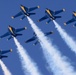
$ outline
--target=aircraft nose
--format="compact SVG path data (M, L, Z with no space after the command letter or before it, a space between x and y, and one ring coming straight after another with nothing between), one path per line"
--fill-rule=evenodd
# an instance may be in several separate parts
M10 26L9 24L8 28L12 27Z
M21 8L23 5L20 5Z
M22 6L21 3L20 6Z
M72 12L75 13L75 11Z
M48 8L45 9L48 10Z
M7 27L12 27L10 25Z

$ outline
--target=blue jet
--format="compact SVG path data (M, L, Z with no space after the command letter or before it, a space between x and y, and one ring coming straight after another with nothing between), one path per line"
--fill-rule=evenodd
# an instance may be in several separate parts
M76 12L74 10L73 12L72 19L71 19L68 21L63 24L66 25L76 21ZM76 26L76 22L73 26L74 28Z
M19 20L23 20L25 17L26 16L35 15L35 13L29 13L32 11L36 9L40 8L40 6L29 8L26 7L22 5L20 5L20 12L16 14L17 15L10 17L13 19L19 16L23 15L21 19Z
M12 52L12 49L9 50L3 50L5 51L0 50L0 59L5 58L9 57L5 55L3 55L9 52Z
M7 36L12 35L6 40L9 40L14 37L23 35L18 33L19 32L23 30L26 30L27 28L27 27L16 29L13 27L9 25L8 28L8 32L7 32L1 36L0 37L1 38L3 38Z
M40 20L39 18L38 22L42 21L46 19L47 19L49 20L45 23L47 24L51 21L56 19L57 18L61 18L61 16L55 16L58 14L65 11L65 9L64 9L57 11L53 11L47 8L46 8L45 12L45 16L43 16Z
M34 31L33 36L33 37L26 41L24 42L26 43L36 40L36 42L32 45L37 45L35 44L39 43L39 40L36 35ZM45 36L51 35L49 34L53 34L53 31L45 33L44 32Z

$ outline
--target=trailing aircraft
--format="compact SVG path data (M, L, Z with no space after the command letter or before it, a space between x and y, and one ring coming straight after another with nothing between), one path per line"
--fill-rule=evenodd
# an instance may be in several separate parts
M36 9L40 8L40 6L32 7L33 8L28 8L22 5L20 5L20 12L16 14L17 15L10 17L13 19L19 16L23 15L21 19L19 20L23 20L26 16L35 15L37 13L34 13L30 12Z
M0 37L1 38L3 38L10 35L10 37L6 40L9 40L14 37L23 35L18 33L19 32L23 30L26 30L27 28L27 27L16 29L13 27L9 25L8 28L8 32L7 32L1 36Z
M76 21L76 12L74 10L73 12L72 19L71 19L68 21L63 24L66 25ZM73 27L76 26L76 22L73 26Z
M61 18L61 16L55 16L58 14L65 11L65 9L64 9L57 11L53 11L47 8L46 8L45 12L45 16L43 16L40 20L39 18L38 22L42 21L46 19L47 19L49 20L45 23L47 24L51 21L56 19L57 18Z
M5 58L9 57L5 55L3 55L9 52L12 52L12 49L9 50L3 50L5 51L0 50L0 59Z
M33 36L33 37L24 42L26 43L36 40L36 42L32 45L37 45L35 44L39 43L39 40L36 35L34 31ZM44 33L46 37L47 36L51 34L53 34L52 30L51 32Z

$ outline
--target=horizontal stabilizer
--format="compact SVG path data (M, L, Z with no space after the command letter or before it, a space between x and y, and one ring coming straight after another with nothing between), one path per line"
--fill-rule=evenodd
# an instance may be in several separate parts
M11 35L7 40L9 40L13 37Z
M16 36L22 36L22 34L16 34Z
M35 15L37 13L29 13L29 15Z
M61 18L61 16L55 16L55 18Z
M9 57L7 56L1 56L0 59Z

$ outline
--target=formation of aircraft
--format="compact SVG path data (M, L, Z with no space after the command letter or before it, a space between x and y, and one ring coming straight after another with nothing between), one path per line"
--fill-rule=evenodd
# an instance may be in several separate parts
M26 43L36 40L36 42L32 45L37 45L35 44L39 43L39 40L36 35L34 31L33 36L33 37L24 42ZM51 34L53 34L52 30L51 32L44 33L46 37L47 36Z
M73 10L73 14L72 17L73 15L72 19L71 19L63 24L66 25L76 21L76 12L74 11ZM76 26L76 22L75 24L72 26Z
M28 8L22 5L20 5L20 12L16 14L16 15L11 17L13 19L19 16L24 15L22 17L20 20L23 20L25 18L25 16L35 15L36 13L33 13L31 11L35 10L36 9L40 8L40 6L32 7L32 8ZM31 12L31 13L30 12Z
M0 37L1 38L3 38L10 35L10 37L6 40L9 40L14 37L23 35L18 33L19 32L23 30L26 30L27 28L27 27L16 29L13 27L9 25L8 28L8 32L7 32L1 36Z
M12 49L9 50L5 50L5 51L0 50L0 59L5 58L9 57L5 55L3 55L9 52L12 52Z
M61 18L61 16L55 16L58 14L65 11L65 9L60 10L56 11L53 11L47 8L46 8L45 12L45 16L43 16L40 20L39 18L38 22L42 21L46 19L47 19L49 20L45 23L47 24L51 21L56 19L57 18ZM40 6L32 7L33 8L28 8L22 5L20 5L20 12L16 14L17 15L10 17L13 19L19 16L23 15L21 19L19 20L22 20L26 17L31 15L35 15L37 13L34 13L30 12L36 9L40 8ZM6 40L9 40L14 37L23 35L18 33L19 32L23 30L26 30L27 28L27 27L16 29L13 27L9 25L8 28L8 32L7 32L1 36L0 37L0 38L4 38L4 37L8 36L10 37ZM36 34L35 33L34 31L33 36L33 37L25 41L25 43L28 43L36 40L36 42L32 45L34 45L38 44L40 40L38 39ZM2 51L0 49L0 59L8 57L9 56L4 55L5 53L12 52L12 49L4 51ZM75 21L76 21L76 13L74 10L73 14L73 18L70 20L64 23L64 25L71 23ZM48 32L44 33L46 37L47 36L51 34L53 34L52 30L51 32ZM76 26L76 24L73 25Z
M64 9L57 11L53 11L47 8L46 8L45 12L45 16L43 16L40 20L39 18L38 22L42 21L46 19L47 19L49 20L45 23L47 24L51 21L56 19L57 18L61 18L61 16L55 16L58 14L65 11L65 9Z

